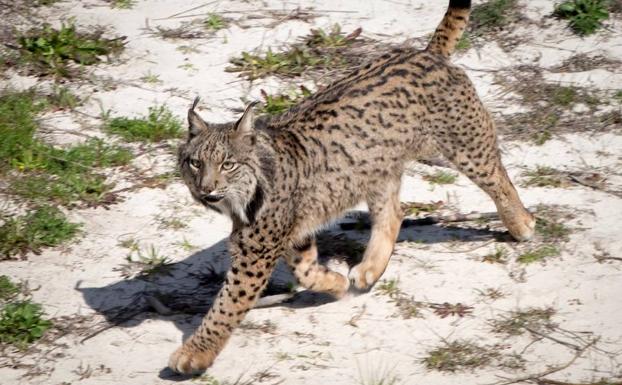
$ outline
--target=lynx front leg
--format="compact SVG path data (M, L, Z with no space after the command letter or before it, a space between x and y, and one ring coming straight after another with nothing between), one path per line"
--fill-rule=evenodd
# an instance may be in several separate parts
M283 249L276 247L268 249L267 246L232 240L230 248L232 256L232 266L227 275L225 283L216 297L212 306L199 327L190 338L186 340L180 348L171 355L169 362L169 367L178 373L189 374L202 372L210 366L227 341L235 327L239 325L245 315L252 307L265 287L276 262L277 257L283 253Z
M372 221L371 237L361 262L352 268L349 274L349 278L357 289L362 290L368 290L378 280L385 270L389 261L401 225L402 215L399 198L400 181L393 181L384 186L385 190L378 194L374 194L368 201L369 208Z

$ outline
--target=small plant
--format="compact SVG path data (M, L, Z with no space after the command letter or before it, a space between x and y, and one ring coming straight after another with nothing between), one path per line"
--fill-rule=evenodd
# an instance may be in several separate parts
M399 281L396 279L392 279L388 280L382 280L376 287L376 291L383 295L386 295L392 298L396 296L400 293L399 285Z
M490 0L483 3L473 6L469 21L470 29L470 33L476 35L481 35L482 33L497 29L507 24L510 19L510 12L516 8L517 0Z
M390 302L393 302L398 309L399 314L405 319L416 318L422 317L421 313L421 309L425 305L422 303L414 300L414 298L401 291L398 286L399 281L395 279L385 280L380 282L376 288L376 290L379 294L386 295L390 298Z
M0 228L0 259L9 258L17 254L25 255L28 251L39 253L43 247L53 247L73 238L78 234L81 225L69 222L61 211L55 207L43 206L25 215L21 216L6 218L4 223Z
M354 61L354 56L346 57L342 55L343 49L355 41L361 33L360 28L345 36L337 25L329 32L319 29L313 30L299 42L291 45L285 50L281 52L274 52L270 47L265 54L242 52L240 57L230 59L231 66L225 69L229 72L241 72L247 79L252 80L272 75L278 75L286 77L293 77L298 76L310 69L331 69L342 68ZM356 62L360 60L357 54Z
M49 25L45 25L41 28L28 31L25 35L18 38L18 43L22 60L31 65L44 74L51 74L61 77L67 77L71 75L69 65L70 61L80 65L93 65L100 61L102 56L118 55L124 48L124 37L120 37L111 39L103 38L103 31L100 29L93 32L79 32L73 21L61 25L60 29L53 28Z
M131 246L130 251L126 257L127 262L120 267L113 270L120 271L122 276L127 279L136 277L141 278L148 278L158 274L165 273L171 265L169 258L164 256L161 256L155 246L151 245L146 249L140 249L137 244Z
M544 245L528 251L521 254L517 257L517 262L525 264L528 264L543 260L546 258L551 257L557 256L561 253L558 248L552 245Z
M212 31L216 31L227 28L229 23L225 18L218 14L214 13L209 13L206 18L204 22L205 28Z
M39 98L33 90L18 92L6 90L0 95L0 138L0 174L5 171L11 168L14 161L24 157L30 152L35 143L34 134L38 126L36 115L45 108L45 103Z
M406 216L416 216L420 214L427 214L435 212L442 208L444 204L441 200L436 202L429 203L415 202L402 202L400 205L402 210Z
M608 8L609 0L569 0L555 5L554 15L560 18L568 19L570 28L576 33L580 35L588 35L593 33L597 30L602 27L602 21L608 19L609 15Z
M434 349L428 352L426 357L422 360L428 369L444 372L453 372L477 369L488 365L494 360L499 358L499 353L491 349L466 340L456 340L458 341L445 342L445 345Z
M77 106L81 104L82 102L79 97L72 93L69 88L60 86L54 85L52 92L47 96L47 102L57 110L73 110Z
M486 262L492 264L507 264L508 260L508 253L506 249L502 247L496 247L495 251L486 255L482 258L482 262Z
M135 5L136 1L134 0L109 0L110 5L112 8L125 9L130 9Z
M614 95L614 100L615 98L618 102L622 102L622 90L618 90Z
M552 135L550 131L546 129L543 130L534 134L533 137L534 143L539 146L543 145L543 144L552 139Z
M140 78L140 80L146 83L153 84L157 84L162 82L160 79L159 75L155 74L154 74L149 71L150 72L148 72Z
M292 92L288 94L270 95L263 90L261 90L262 97L264 98L264 102L260 112L271 115L276 115L284 112L301 101L303 99L311 95L311 92L306 87L302 86L300 88L300 92Z
M423 176L423 179L429 182L433 185L437 184L438 185L452 184L456 182L458 175L453 173L441 170L437 170L434 174L428 174Z
M507 316L500 319L495 319L490 321L491 328L494 333L515 336L521 335L526 331L543 332L552 330L555 326L551 320L552 316L556 313L554 309L550 308L531 308L527 310L513 311Z
M42 337L45 331L51 327L52 323L43 318L44 315L40 305L27 301L11 303L4 306L0 314L0 344L11 344L22 349L31 343Z
M20 285L12 282L7 275L0 275L0 304L1 304L14 298L20 291Z
M321 28L315 29L311 29L310 34L303 38L303 44L309 47L340 47L345 46L351 43L353 39L351 34L346 36L341 30L341 26L338 24L334 24L329 31L327 31ZM361 32L357 30L353 33L357 35Z
M537 165L535 170L523 172L521 175L527 178L522 183L523 186L528 187L562 187L566 184L563 175L557 170L553 168L546 166Z
M557 241L564 241L568 240L568 236L571 232L571 229L570 229L562 223L556 220L538 217L536 221L536 231L544 240L548 242Z
M552 89L552 100L554 104L561 106L568 106L575 102L576 96L577 98L577 93L576 89L572 87L559 86Z
M359 375L359 381L360 385L395 385L400 383L400 379L394 372L394 368L391 368L382 364L370 365L369 364L364 366L366 370L363 372L361 365L357 363Z
M147 115L141 118L135 118L117 117L109 119L105 124L105 130L112 134L116 134L128 141L134 142L138 141L149 142L158 142L162 140L180 137L182 132L182 124L180 120L172 114L170 110L163 105L158 107L150 107Z

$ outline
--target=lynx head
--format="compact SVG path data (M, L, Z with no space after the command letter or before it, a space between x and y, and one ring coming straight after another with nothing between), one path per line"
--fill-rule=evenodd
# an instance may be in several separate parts
M264 190L272 168L272 163L269 151L264 144L260 134L254 129L252 108L256 103L249 104L240 119L236 122L221 124L208 124L194 110L199 100L197 97L188 112L189 131L187 141L179 147L178 162L182 177L194 198L205 206L228 215L235 221L245 224L252 223L263 202Z

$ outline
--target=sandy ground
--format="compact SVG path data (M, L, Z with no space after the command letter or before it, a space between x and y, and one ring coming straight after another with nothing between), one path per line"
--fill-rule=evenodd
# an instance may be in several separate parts
M51 317L84 316L87 327L61 338L62 345L23 358L24 368L0 368L0 384L167 384L177 380L210 384L242 383L265 384L381 384L373 378L397 379L395 384L488 384L507 381L571 364L546 378L580 384L622 377L622 278L620 224L622 217L622 138L619 125L607 132L557 134L543 145L500 139L505 163L526 206L546 205L573 215L563 223L572 230L568 240L555 242L562 255L524 266L514 259L523 251L537 246L498 241L492 236L502 227L468 223L449 226L425 226L404 228L383 280L397 282L399 294L391 296L379 290L329 303L305 294L291 303L250 311L245 329L238 329L205 377L190 380L170 375L164 368L169 355L200 321L200 314L164 316L145 311L80 343L82 339L116 316L135 313L137 294L169 291L193 292L227 268L226 240L230 227L229 220L194 204L184 186L175 180L164 188L143 188L124 194L124 201L109 207L68 211L69 218L84 223L84 236L70 246L46 250L23 261L0 262L0 271L16 279L27 279L32 287L41 287L32 294ZM274 78L250 83L224 70L230 58L245 50L274 47L307 33L314 26L326 27L339 22L346 32L360 26L366 35L390 44L430 34L444 13L446 1L214 1L182 16L221 12L234 19L267 10L310 9L319 16L308 21L286 20L274 26L275 18L245 20L208 38L187 41L162 39L145 31L146 18L151 26L175 26L194 17L170 18L173 14L206 4L202 1L138 1L132 9L112 9L103 1L65 1L43 11L50 23L73 16L80 25L102 24L129 39L122 64L97 66L90 82L69 85L91 99L75 113L58 112L45 117L45 125L57 130L46 138L61 145L84 139L72 131L100 136L98 116L102 108L116 115L144 114L148 106L163 102L182 117L194 95L202 96L201 114L208 120L219 122L234 118L244 99L259 98L259 90L282 91L293 87ZM586 39L573 35L562 22L548 18L553 2L542 0L520 1L528 21L519 25L511 35L520 37L514 47L505 50L494 40L454 56L454 62L466 69L485 103L499 115L529 110L496 83L495 72L519 65L541 66L546 81L590 87L607 93L622 89L622 70L597 68L576 73L547 71L577 53L622 60L622 21L612 17L606 30ZM463 175L451 185L433 186L421 177L437 167L412 164L403 180L402 201L433 202L442 200L451 212L494 211L493 202ZM505 357L515 352L525 360L522 370L492 363L476 370L452 373L429 370L422 362L428 351L461 338L492 348ZM541 164L569 172L588 171L607 175L607 192L579 185L560 188L520 187L521 172ZM119 242L135 238L142 249L152 246L176 264L158 280L125 279L120 269L128 252ZM531 307L555 308L552 320L557 327L544 337L528 333L510 337L491 332L491 321ZM472 307L463 317L452 315L443 318L423 304L419 317L405 318L399 309L400 299L436 304L461 304ZM155 149L135 158L133 164L144 176L170 170L175 163L171 154ZM481 258L501 247L509 251L508 264L484 263ZM46 82L13 74L4 84L25 87ZM188 226L178 230L162 227L162 218L178 218ZM139 79L149 73L160 75L161 84L146 84ZM119 188L133 184L131 178L117 174ZM369 233L353 231L346 235L364 241ZM503 295L496 300L481 294L494 289ZM600 112L622 108L613 101ZM193 46L193 52L181 52L178 46ZM276 281L289 279L285 271ZM336 263L335 268L345 271L345 265ZM121 305L124 311L111 315Z

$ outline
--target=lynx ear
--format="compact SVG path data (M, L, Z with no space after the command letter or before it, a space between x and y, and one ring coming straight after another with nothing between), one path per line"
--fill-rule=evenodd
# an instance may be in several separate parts
M191 108L188 111L189 135L189 139L191 139L197 135L201 132L208 129L208 126L198 114L194 111L200 99L199 97L196 97Z
M235 139L243 139L249 142L252 146L255 142L254 129L254 117L253 108L260 102L254 101L247 105L247 106L241 117L235 125L233 130L232 135Z
M254 117L253 108L260 102L254 101L247 105L243 114L236 124L234 129L236 133L243 134L251 134L254 130L253 123Z

